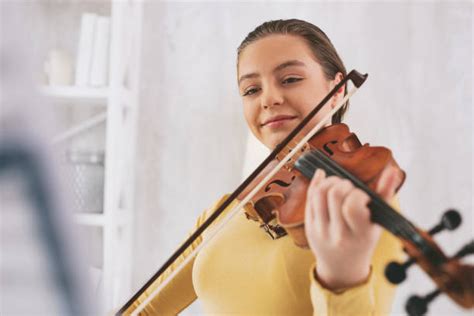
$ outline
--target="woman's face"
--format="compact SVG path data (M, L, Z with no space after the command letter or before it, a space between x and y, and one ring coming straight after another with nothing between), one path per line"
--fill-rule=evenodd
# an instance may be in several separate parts
M239 90L243 100L245 118L253 134L265 145L271 149L275 148L329 92L342 78L342 74L338 73L335 80L327 80L320 65L302 37L291 35L269 35L249 45L241 52L238 69ZM318 113L309 126L314 127L325 115L343 97L343 87Z

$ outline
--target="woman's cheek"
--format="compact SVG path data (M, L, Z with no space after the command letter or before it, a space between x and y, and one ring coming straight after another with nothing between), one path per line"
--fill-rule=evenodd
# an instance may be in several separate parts
M247 124L250 129L256 138L262 141L262 134L261 127L259 123L258 113L255 109L252 104L244 103L244 116Z
M254 121L251 108L250 104L244 101L243 106L243 111L245 119L249 127L251 127L254 125Z

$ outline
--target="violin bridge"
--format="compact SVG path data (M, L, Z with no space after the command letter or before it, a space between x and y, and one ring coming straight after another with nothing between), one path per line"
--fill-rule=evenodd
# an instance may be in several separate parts
M266 233L274 240L278 239L286 235L287 235L287 233L282 227L277 224L278 225L273 225L265 223L266 224L261 224L260 227L263 228Z

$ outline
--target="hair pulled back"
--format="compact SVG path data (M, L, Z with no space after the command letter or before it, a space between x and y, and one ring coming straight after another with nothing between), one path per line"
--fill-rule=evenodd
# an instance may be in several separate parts
M265 22L257 27L247 35L240 45L237 50L237 66L239 61L242 51L249 45L258 40L270 35L279 34L288 34L302 37L305 40L317 61L321 66L324 74L327 80L333 80L338 72L341 72L345 77L347 73L344 65L336 50L327 36L320 28L306 21L295 19L290 19L286 20L274 20ZM332 123L340 123L348 107L349 103L348 100L344 105L332 118ZM347 93L345 88L344 94Z

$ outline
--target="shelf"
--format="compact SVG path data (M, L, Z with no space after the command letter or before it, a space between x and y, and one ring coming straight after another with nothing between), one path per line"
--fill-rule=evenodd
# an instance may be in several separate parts
M107 88L77 87L79 86L44 86L39 89L44 96L68 100L73 100L96 101L103 101L105 107L109 94L109 89Z
M130 215L121 212L111 217L109 217L107 222L105 215L102 213L78 213L74 214L74 221L78 224L89 226L98 226L103 227L107 224L108 225L113 225L122 226L126 224L129 220Z
M80 224L90 226L104 226L105 220L105 216L101 213L83 213L79 214L74 214L74 218L77 223Z
M110 25L106 59L108 84L101 87L75 85L75 81L70 81L71 85L50 85L45 81L37 81L36 92L45 102L58 120L61 128L51 141L60 150L68 148L104 148L111 159L104 167L104 185L104 196L102 208L86 208L70 207L73 217L71 221L87 245L92 265L102 269L94 271L94 285L101 288L98 299L100 307L98 314L109 314L105 311L115 310L132 290L132 262L121 258L130 258L132 253L135 210L131 209L134 204L135 148L137 125L137 113L139 104L140 68L142 16L143 5L141 0L118 1L114 0L104 0L90 5L78 6L71 1L61 1L60 5L46 5L40 20L43 24L39 31L47 30L38 38L47 40L38 47L48 50L40 52L51 65L58 58L50 55L49 51L76 47L78 52L82 35L92 37L92 46L86 45L89 53L95 54L95 44L99 38L96 26L92 33L83 29L82 20L86 13L104 17L110 17ZM75 21L75 25L69 23L67 28L57 29L57 25L62 21L56 21L58 10L64 13L67 20ZM48 75L45 70L38 69L37 77L46 79ZM74 67L79 62L71 58L70 63ZM72 58L74 52L68 51ZM48 81L52 82L68 82L66 81Z

